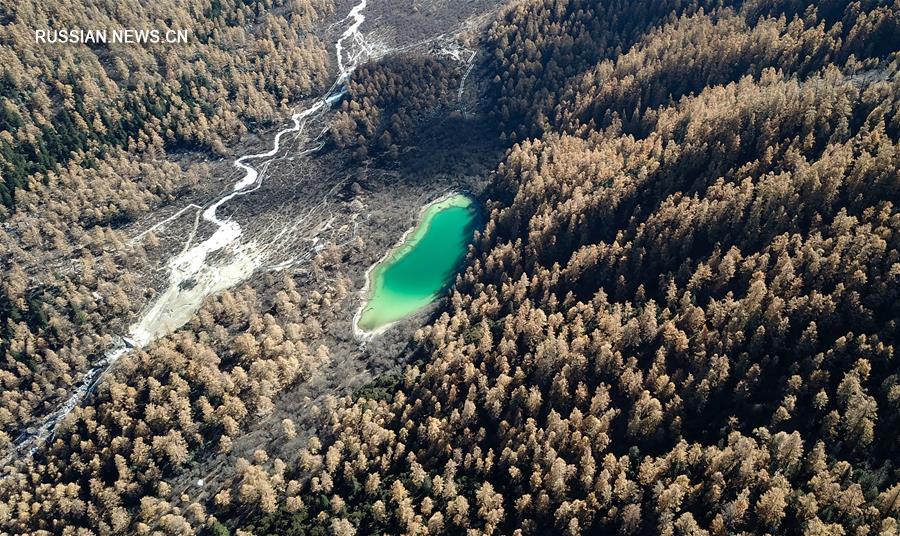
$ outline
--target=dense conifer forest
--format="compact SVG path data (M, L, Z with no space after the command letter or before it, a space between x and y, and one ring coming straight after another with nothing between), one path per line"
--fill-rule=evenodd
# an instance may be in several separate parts
M285 270L212 297L184 328L126 356L33 459L5 470L0 486L0 534L533 534L894 536L900 533L900 374L896 352L900 311L900 6L889 0L715 0L510 0L493 14L478 44L478 103L508 148L480 196L489 214L450 293L397 358L398 368L348 396L328 398L305 429L284 418L273 438L303 443L280 458L265 443L236 458L229 481L196 500L186 476L198 461L228 451L256 417L270 413L280 393L328 367L334 350L321 341L352 299L353 282L338 272L317 292L301 294L299 278ZM282 105L312 88L328 67L321 44L307 32L324 5L290 5L294 17L282 16L281 3L182 2L170 9L206 22L210 35L206 59L179 75L140 69L126 90L107 72L104 90L91 91L85 62L63 57L39 69L24 64L3 41L0 137L6 227L0 229L0 257L10 262L0 295L0 447L108 342L107 320L131 313L129 268L148 261L123 254L116 217L149 210L203 173L202 168L133 161L131 154L178 152L186 145L218 152L250 122L272 120ZM447 59L411 56L379 58L356 70L328 130L327 149L357 166L386 165L417 141L415 128L451 110L463 68ZM247 19L281 30L279 73L213 44L224 27L243 33ZM115 176L130 205L94 208L81 194L89 178ZM36 281L29 270L75 240L83 269ZM316 258L314 269L323 272L363 246L356 240L347 254L331 247Z
M498 168L488 195L492 214L443 313L418 333L419 354L390 393L344 400L296 466L269 478L298 480L282 502L261 506L244 527L262 534L336 533L663 534L896 534L900 527L900 435L900 380L895 353L900 275L898 150L900 11L888 2L628 2L524 0L510 3L490 28L490 97L512 147Z

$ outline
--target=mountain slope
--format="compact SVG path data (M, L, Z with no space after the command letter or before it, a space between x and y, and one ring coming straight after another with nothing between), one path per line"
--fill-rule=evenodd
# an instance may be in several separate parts
M900 423L900 377L895 356L900 275L900 146L900 84L897 80L900 10L889 2L750 2L732 8L647 2L529 1L514 2L491 28L493 97L508 140L533 137L512 146L489 191L491 216L443 314L419 333L421 365L409 367L388 397L348 399L328 417L296 468L242 483L290 481L284 502L255 510L237 504L222 512L256 533L300 533L310 527L342 533L418 533L829 534L896 534L900 509L897 427Z

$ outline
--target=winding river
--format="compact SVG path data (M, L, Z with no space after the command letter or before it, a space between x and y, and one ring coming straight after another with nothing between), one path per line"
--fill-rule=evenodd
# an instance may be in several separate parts
M307 108L292 115L292 125L275 134L272 148L265 152L243 156L235 160L234 166L245 172L228 193L211 202L201 213L202 219L216 227L210 237L192 246L193 230L186 240L184 249L168 262L169 275L167 286L129 329L129 333L84 375L66 401L52 413L44 417L38 426L14 439L13 446L0 461L4 466L12 459L32 456L53 433L58 423L81 403L106 370L131 348L140 348L184 325L199 308L206 297L231 287L249 278L262 264L263 257L254 241L241 242L242 228L235 220L218 217L217 211L222 205L238 196L249 194L258 189L261 183L260 173L248 161L273 158L279 151L284 134L301 133L308 122L326 112L343 95L345 82L360 63L366 60L370 51L359 29L365 20L363 13L368 0L360 0L340 22L351 21L334 44L338 73L330 89ZM210 261L213 254L221 251L225 254L216 256L224 260Z

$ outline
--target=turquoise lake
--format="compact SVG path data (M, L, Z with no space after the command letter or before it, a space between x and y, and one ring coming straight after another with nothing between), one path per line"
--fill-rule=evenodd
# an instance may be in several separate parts
M456 194L437 201L425 207L420 222L386 258L372 269L369 275L369 290L366 297L367 301L359 317L357 327L364 332L372 332L408 316L433 302L449 288L461 266L475 230L479 228L482 222L481 212L475 200L465 195Z

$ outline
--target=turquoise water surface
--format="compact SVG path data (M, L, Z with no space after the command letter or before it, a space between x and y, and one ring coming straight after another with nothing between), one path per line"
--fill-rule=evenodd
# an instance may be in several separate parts
M369 293L357 325L363 331L373 331L401 319L430 304L449 288L459 270L474 232L481 225L481 215L476 202L466 195L456 194L425 207L421 221L398 247L371 271Z

